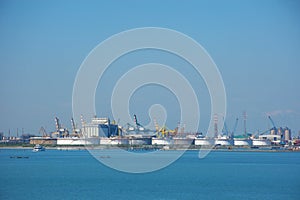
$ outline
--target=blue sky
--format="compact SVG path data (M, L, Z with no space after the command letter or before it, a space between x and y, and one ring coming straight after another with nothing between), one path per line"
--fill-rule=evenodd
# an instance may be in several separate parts
M232 128L236 117L242 118L242 111L247 111L248 117L247 126L249 131L266 130L269 123L265 114L270 113L278 126L289 126L295 134L300 130L300 88L299 83L300 67L300 28L299 17L300 2L288 0L274 1L185 1L63 1L9 1L1 0L0 5L0 96L0 131L7 133L10 128L13 135L18 129L24 128L25 132L37 134L40 127L44 126L48 132L55 130L54 116L58 116L66 127L70 127L70 119L72 115L72 90L77 71L84 59L93 48L101 42L112 35L128 29L151 26L174 29L192 37L206 49L217 65L222 75L227 93L227 125ZM130 105L133 112L139 115L141 123L147 124L148 120L145 108L159 99L148 94L154 91L167 97L160 99L164 104L169 105L171 114L167 126L172 127L176 126L177 118L172 113L177 113L176 102L167 92L155 87L148 87L142 92L137 91L134 97L137 98L134 105ZM205 104L209 104L205 87L199 78L190 76L189 80L195 84L198 91L198 97L203 99L201 120L204 124L199 126L204 130L208 120ZM110 110L107 106L109 91L99 87L97 91L97 115L102 116L111 116ZM161 56L154 52L150 52L148 57L136 55L129 59L142 63L153 59L168 60L168 55ZM119 73L117 66L107 73L108 77ZM242 131L242 123L239 122L238 131ZM192 71L186 70L186 75L192 75ZM109 82L107 89L114 83Z

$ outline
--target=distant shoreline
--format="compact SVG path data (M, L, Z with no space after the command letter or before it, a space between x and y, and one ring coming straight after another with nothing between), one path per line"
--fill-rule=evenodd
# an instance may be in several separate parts
M198 148L188 148L176 147L164 148L155 146L139 147L127 147L121 146L123 147L113 146L106 146L102 145L104 146L97 146L93 147L85 146L46 146L46 150L99 150L120 149L132 151L151 151L155 150L172 151L191 151L208 150L216 152L300 152L300 149L295 150L291 149L272 149L272 147L252 148L246 147L242 148L244 147L218 148L213 148L213 149L197 147ZM30 146L0 146L0 150L30 150L34 148Z

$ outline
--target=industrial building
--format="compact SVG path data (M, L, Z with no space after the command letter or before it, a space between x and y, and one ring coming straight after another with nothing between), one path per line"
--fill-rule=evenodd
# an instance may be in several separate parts
M90 123L83 123L82 126L82 133L83 137L87 138L98 137L109 137L121 135L122 132L121 129L119 129L118 125L114 124L111 123L109 118L101 118L93 117Z
M43 145L55 145L57 144L57 140L56 138L44 137L31 137L30 140L30 144L34 144L34 145L38 144Z

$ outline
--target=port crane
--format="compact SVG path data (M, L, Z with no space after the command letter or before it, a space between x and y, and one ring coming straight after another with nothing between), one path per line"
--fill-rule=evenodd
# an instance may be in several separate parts
M81 136L81 132L80 129L77 129L73 118L71 118L72 132L71 136L76 137L80 137Z
M272 118L270 117L272 116L268 116L268 118L273 126L270 130L274 130L275 134L277 134L277 129L275 124Z
M146 132L146 134L150 132L154 132L151 130L146 128L138 122L138 120L136 114L133 115L134 119L134 125L132 125L129 123L128 123L124 126L128 127L124 129L124 133L125 132L129 133L132 132L136 134L140 133L145 134Z
M268 116L268 118L270 121L273 127L266 130L262 132L259 132L259 130L252 136L265 135L267 133L272 131L273 130L274 130L276 135L277 129L274 122L271 117L272 116Z
M155 117L153 121L154 121L154 123L156 132L158 133L160 128L159 127L158 123L157 122Z
M67 129L62 127L59 121L59 118L57 117L55 117L56 130L57 131L53 133L59 136L57 137L68 137L69 135L69 133Z
M144 131L146 129L138 122L136 114L134 114L134 121L136 130L140 131Z
M165 125L161 127L158 124L156 120L157 119L154 119L154 123L156 131L156 136L159 137L163 137L174 136L178 134L178 130L179 130L180 123L178 123L177 127L173 130L170 129ZM184 131L184 127L183 128L182 126L181 131Z
M61 128L61 126L58 118L56 116L55 119L56 131L59 132Z
M39 131L40 135L42 135L44 137L48 137L48 135L44 127L41 127Z
M229 133L226 122L225 121L224 116L223 118L224 126L222 131L224 135L225 132L225 135L229 136Z
M232 130L234 131L230 132L230 130L229 130L225 121L224 117L223 116L224 125L223 129L223 133L226 133L224 134L232 138L234 137L234 134L236 130L238 122L238 118L236 118L234 126Z

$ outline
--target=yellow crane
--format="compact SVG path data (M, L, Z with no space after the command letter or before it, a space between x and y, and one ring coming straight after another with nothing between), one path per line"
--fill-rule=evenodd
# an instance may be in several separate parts
M153 119L156 131L157 137L166 137L173 136L177 135L179 128L179 123L178 126L173 130L170 129L165 125L161 127L158 124L155 118Z

